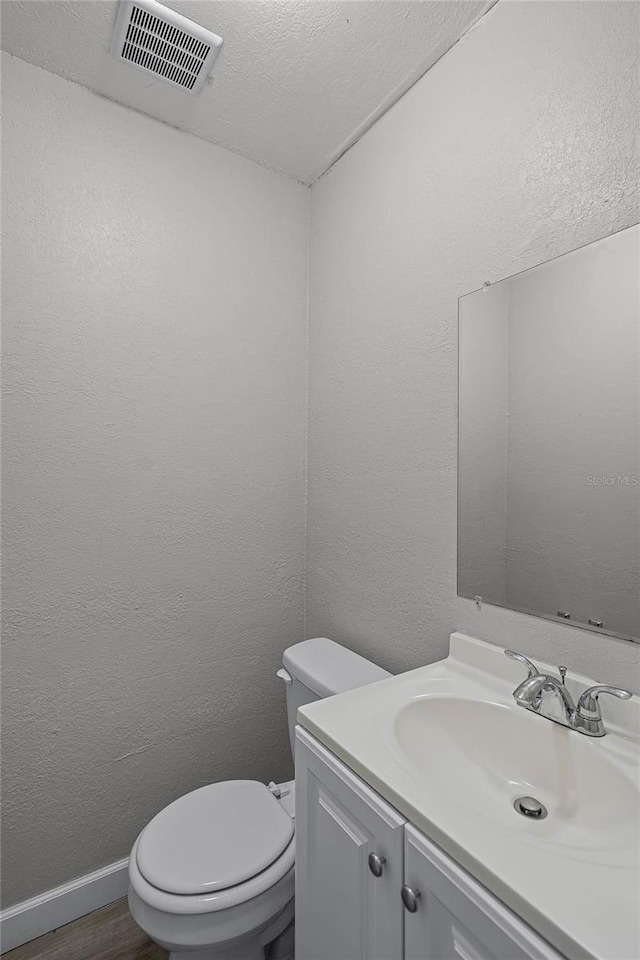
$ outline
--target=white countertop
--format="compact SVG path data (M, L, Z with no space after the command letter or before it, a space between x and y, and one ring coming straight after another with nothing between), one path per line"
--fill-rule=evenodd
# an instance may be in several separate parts
M452 634L449 658L428 666L304 706L298 711L298 722L412 822L569 959L636 960L640 957L640 808L628 803L640 786L640 697L625 702L603 697L602 710L608 735L591 739L517 707L511 693L525 677L523 666L506 658L501 648L458 634ZM456 764L456 751L442 752L432 780L428 763L420 770L398 746L398 714L408 705L432 697L470 700L500 707L503 716L513 719L512 751L518 738L545 746L534 757L536 766L545 761L547 745L557 769L571 764L575 750L602 775L595 778L586 821L580 807L591 784L578 777L571 802L578 811L578 819L555 817L551 806L547 820L532 823L514 813L508 792L521 788L522 778L491 784L500 808L489 818L474 808L474 795L488 802L481 769L469 767L468 790L451 787L461 770L447 771L447 763ZM575 698L594 681L574 674L567 677L567 687ZM482 734L469 728L466 752L473 752L473 737ZM606 773L616 772L609 795ZM556 672L550 665L537 664L543 672Z

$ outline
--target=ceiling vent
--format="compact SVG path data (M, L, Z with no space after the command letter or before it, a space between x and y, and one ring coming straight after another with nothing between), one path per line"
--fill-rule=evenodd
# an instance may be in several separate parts
M113 55L160 79L193 95L200 93L223 42L222 38L154 0L121 0L119 7L111 48Z

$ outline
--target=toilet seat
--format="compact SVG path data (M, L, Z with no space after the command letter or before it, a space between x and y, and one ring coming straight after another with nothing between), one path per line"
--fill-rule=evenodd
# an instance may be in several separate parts
M280 785L282 793L280 800L267 788L259 784L269 795L263 799L276 804L287 816L292 837L276 860L255 876L234 886L192 895L169 893L153 885L143 876L138 865L138 852L142 833L135 842L129 861L129 871L130 891L152 910L175 915L199 915L224 911L251 901L259 902L265 896L277 902L290 887L289 896L293 896L293 882L295 858L295 824L293 806L294 782Z
M136 862L142 877L156 889L175 895L197 896L231 888L243 883L262 873L279 858L291 841L294 831L293 821L269 789L259 781L237 780L212 784L186 794L161 811L142 831L137 847Z
M233 887L206 894L189 896L166 893L149 884L141 874L137 865L137 852L138 840L134 845L129 864L129 880L131 889L149 907L167 914L192 915L214 913L240 905L271 892L275 893L279 887L287 888L290 884L292 897L295 856L295 836L280 857L266 870L247 881Z

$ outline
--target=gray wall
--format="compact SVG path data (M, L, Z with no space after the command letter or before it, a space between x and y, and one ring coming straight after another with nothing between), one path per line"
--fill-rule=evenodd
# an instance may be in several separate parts
M134 113L24 63L5 56L3 60L4 301L5 392L4 483L4 803L3 874L5 906L124 856L146 819L184 791L219 778L287 776L290 766L282 687L274 675L283 647L303 636L304 436L308 190L247 160Z
M473 602L456 597L456 421L457 297L638 221L639 5L627 3L506 2L502 0L312 189L311 232L307 634L332 634L393 670L406 669L446 655L449 632L457 628L598 677L638 687L638 646L488 606L477 612Z

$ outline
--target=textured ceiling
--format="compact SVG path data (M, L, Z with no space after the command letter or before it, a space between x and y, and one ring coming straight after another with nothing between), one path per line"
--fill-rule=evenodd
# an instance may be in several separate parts
M2 0L2 49L11 54L204 139L226 147L308 183L316 179L490 7L495 0L273 0L173 0L167 5L222 36L225 44L201 96L194 98L112 58L108 51L118 3L103 0Z

